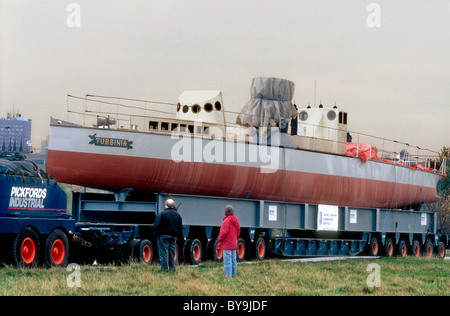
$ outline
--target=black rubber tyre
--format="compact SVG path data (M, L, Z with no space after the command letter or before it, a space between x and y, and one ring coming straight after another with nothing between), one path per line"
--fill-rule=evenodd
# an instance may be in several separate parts
M387 257L392 257L394 254L394 244L392 240L393 239L387 238L385 242L384 249L384 255Z
M205 260L214 260L213 251L214 244L214 240L212 239L210 239L206 244L204 247L204 256Z
M439 242L437 246L436 252L436 256L437 254L438 258L443 259L445 258L445 249L446 251L445 244L443 242Z
M236 256L237 258L237 262L241 262L245 260L246 256L246 246L245 242L242 238L238 238L237 243L237 251Z
M376 237L372 237L370 242L369 249L369 255L372 256L378 256L379 250L379 243L377 238Z
M136 246L140 243L140 239L132 239L128 244L128 254L131 261L139 259L136 256L136 255L138 252L138 251L134 249L138 247Z
M251 255L256 259L261 261L264 260L266 253L266 247L264 239L265 238L259 237L252 245L251 247L252 253Z
M45 260L46 264L52 267L63 267L67 265L69 256L69 243L68 239L66 235L63 231L59 229L55 229L48 237L46 241L45 254Z
M432 258L431 257L434 255L434 250L433 243L429 240L427 240L423 249L423 256Z
M202 256L203 250L201 242L197 239L190 239L185 246L185 258L186 262L190 262L193 265L197 265L201 263Z
M213 246L213 247L212 251L213 259L218 262L222 262L223 260L223 251L222 249L218 249L218 243L219 243L218 239L215 239Z
M415 240L414 240L412 245L411 248L411 252L412 256L417 257L419 257L421 253L421 249L419 241Z
M401 257L406 257L408 254L408 249L406 241L402 239L399 243L397 249L397 255Z
M20 267L31 268L37 266L39 259L40 247L39 240L38 236L34 230L26 226L20 233L16 235L13 241L11 249L11 256L12 262L16 267Z
M154 255L152 243L149 240L145 239L141 239L135 246L135 250L137 250L136 257L141 263L150 264L153 262Z

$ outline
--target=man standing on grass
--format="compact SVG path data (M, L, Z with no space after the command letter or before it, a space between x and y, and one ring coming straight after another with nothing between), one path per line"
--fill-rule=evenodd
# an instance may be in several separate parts
M165 210L158 214L154 225L156 237L157 237L159 253L159 259L161 267L161 271L166 272L170 271L175 271L175 253L177 245L177 236L182 235L182 218L175 208L175 203L173 199L167 199L165 203Z

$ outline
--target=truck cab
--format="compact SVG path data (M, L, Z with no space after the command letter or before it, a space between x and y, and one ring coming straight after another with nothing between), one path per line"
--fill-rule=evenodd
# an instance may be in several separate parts
M75 221L71 219L67 211L67 196L57 183L34 163L26 160L24 156L18 153L0 153L0 256L3 261L22 267L33 267L41 263L51 266L62 266L68 263L70 246L75 227Z

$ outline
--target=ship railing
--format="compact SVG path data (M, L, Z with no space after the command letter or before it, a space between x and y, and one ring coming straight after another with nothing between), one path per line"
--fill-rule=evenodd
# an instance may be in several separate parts
M393 162L402 164L406 166L421 165L427 168L437 169L439 164L439 152L396 140L376 136L359 132L349 131L349 134L353 136L353 140L357 143L370 145L376 148L378 157L382 160L393 161Z
M226 119L226 125L201 123L201 127L194 122L175 118L178 104L148 100L92 95L87 94L83 97L68 95L66 104L67 120L85 126L91 126L101 128L113 128L147 132L192 134L196 136L214 138L219 133L211 133L212 127L220 128L223 134L218 136L250 142L254 141L252 136L238 137L231 135L229 131L242 130L242 126L233 123L240 112L236 112L223 109ZM326 126L320 126L301 122L298 126L305 127L309 126L313 128L303 128L303 131L312 131L312 135L305 133L296 137L302 138L296 147L310 150L335 153L345 155L345 149L349 139L346 137L351 136L351 142L368 145L373 149L380 160L396 163L406 166L422 165L426 168L436 169L441 159L438 152L403 142L345 129ZM441 172L445 172L445 163L441 163ZM321 131L320 135L313 134L319 129ZM291 134L291 125L287 133ZM112 121L114 124L104 124Z

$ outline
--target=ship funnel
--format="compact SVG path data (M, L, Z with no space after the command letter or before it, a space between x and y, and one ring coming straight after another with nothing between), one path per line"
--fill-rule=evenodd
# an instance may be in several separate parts
M288 80L276 78L257 77L252 80L251 91L251 99L243 108L237 118L236 123L243 126L251 126L257 128L268 128L278 126L282 131L287 129L292 113L292 100L295 88L295 84Z

